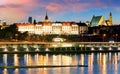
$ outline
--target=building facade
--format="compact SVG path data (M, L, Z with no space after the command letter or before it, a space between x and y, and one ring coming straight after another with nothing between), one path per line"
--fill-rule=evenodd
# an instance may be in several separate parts
M26 23L16 23L17 27L18 27L18 31L20 31L22 33L27 31L29 34L33 34L46 35L54 34L65 35L77 35L85 33L89 30L88 29L87 25L79 24L81 23L67 22L40 22L36 24Z
M17 27L18 27L18 31L23 32L29 31L28 32L29 34L33 34L46 35L54 34L65 35L77 35L85 33L88 31L88 27L85 23L83 26L83 23L68 22L50 22L48 16L46 11L46 13L45 20L43 22L39 22L35 24L36 23L29 23L31 22L27 23L16 23Z

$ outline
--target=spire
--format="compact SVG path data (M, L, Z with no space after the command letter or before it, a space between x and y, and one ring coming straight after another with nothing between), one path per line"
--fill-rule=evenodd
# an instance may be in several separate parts
M112 13L110 11L110 16L112 16Z
M45 22L48 22L48 17L47 12L46 10Z
M109 18L110 25L113 25L112 20L112 13L110 11Z

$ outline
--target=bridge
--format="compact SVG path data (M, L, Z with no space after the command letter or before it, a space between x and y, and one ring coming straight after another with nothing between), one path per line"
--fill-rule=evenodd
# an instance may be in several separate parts
M23 52L39 52L48 51L46 52L51 51L59 51L59 52L63 51L64 52L69 51L73 52L71 51L97 51L95 50L100 51L104 51L102 50L107 51L105 50L109 51L113 50L111 51L116 51L120 50L120 42L108 43L110 42L0 42L0 52L9 52L7 51L16 52L21 51L21 52L25 51Z

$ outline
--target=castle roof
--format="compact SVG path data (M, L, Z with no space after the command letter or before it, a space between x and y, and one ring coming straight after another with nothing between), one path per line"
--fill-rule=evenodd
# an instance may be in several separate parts
M80 23L82 22L78 23L77 22L78 26L88 26L84 23Z
M34 24L28 23L16 23L17 26L34 26Z

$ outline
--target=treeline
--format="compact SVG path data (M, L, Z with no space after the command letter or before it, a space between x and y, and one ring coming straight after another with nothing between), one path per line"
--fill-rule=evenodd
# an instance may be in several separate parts
M1 27L0 30L0 41L11 41L24 40L27 38L28 34L28 32L20 33L18 30L17 26L14 24L11 25L7 27L3 27L5 28Z

